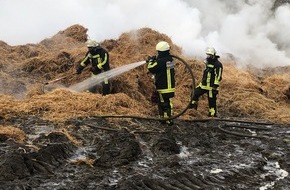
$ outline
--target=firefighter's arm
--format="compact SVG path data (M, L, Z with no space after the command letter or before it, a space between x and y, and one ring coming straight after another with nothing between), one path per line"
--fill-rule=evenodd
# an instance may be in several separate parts
M90 59L91 55L88 51L83 59L80 64L82 67L86 67L90 62Z
M86 67L89 62L89 56L87 53L84 59L83 59L81 63L76 66L76 73L79 74L80 74L85 67Z
M105 65L108 59L108 54L106 53L104 53L103 59L99 59L98 57L98 62L97 66L100 70L104 67L102 66Z
M146 61L147 65L147 69L152 73L156 73L156 72L158 65L157 60L156 62L156 57L154 56L151 57L150 55L149 57L147 57Z
M214 87L217 88L219 87L220 82L222 78L221 79L222 75L222 68L219 67L215 69L215 74Z

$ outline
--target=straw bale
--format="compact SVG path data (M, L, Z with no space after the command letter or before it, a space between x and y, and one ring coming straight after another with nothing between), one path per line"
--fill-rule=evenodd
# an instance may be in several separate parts
M6 135L9 138L11 138L20 143L24 143L25 139L26 139L26 135L25 132L18 128L13 126L5 125L0 125L0 134Z

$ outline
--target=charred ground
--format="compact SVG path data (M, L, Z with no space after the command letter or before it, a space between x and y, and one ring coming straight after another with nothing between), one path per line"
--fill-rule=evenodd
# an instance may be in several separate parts
M272 189L287 189L290 184L289 176L287 174L290 168L289 151L289 131L287 126L259 123L249 123L226 121L207 120L196 122L181 120L177 120L173 129L162 126L157 122L136 119L122 120L116 123L102 118L95 117L91 118L80 118L67 121L65 127L61 128L52 123L34 118L26 119L15 119L13 123L19 125L27 136L26 143L15 142L21 137L5 138L5 134L1 136L1 158L0 167L2 171L0 175L1 189L100 189L153 189L185 190L192 189L258 189L262 187Z

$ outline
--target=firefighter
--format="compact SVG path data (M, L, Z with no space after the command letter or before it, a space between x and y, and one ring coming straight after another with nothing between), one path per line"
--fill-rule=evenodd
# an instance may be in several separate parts
M207 57L204 61L205 66L205 70L203 71L203 75L202 80L196 88L194 93L192 102L190 108L193 108L197 110L199 97L206 93L207 93L209 110L208 116L213 117L217 117L217 103L216 103L219 90L220 81L222 80L222 76L223 68L222 63L218 60L220 56L216 55L216 50L211 47L206 49L206 53Z
M156 46L157 56L148 57L146 61L148 65L147 66L150 73L152 73L155 81L156 91L158 96L157 102L159 113L160 118L170 118L173 114L173 107L172 98L174 97L175 87L175 64L171 55L170 54L170 45L164 41L160 41ZM173 125L173 120L161 120L161 123L164 124Z
M109 55L107 51L103 48L94 40L90 39L86 41L86 43L88 50L84 58L78 66L77 64L76 70L76 74L80 74L85 67L89 64L91 64L91 68L90 70L92 73L92 77L95 77L102 72L104 72L110 70L109 59ZM106 95L110 93L110 86L109 81L110 80L106 79L102 82L102 95ZM88 91L94 92L97 88L93 88Z

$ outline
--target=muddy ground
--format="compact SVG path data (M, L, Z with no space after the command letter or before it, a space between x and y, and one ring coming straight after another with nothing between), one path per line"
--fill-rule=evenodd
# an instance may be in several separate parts
M236 121L230 119L185 121L176 119L173 127L160 125L158 121L129 118L102 118L92 117L67 120L65 130L54 130L59 127L54 123L34 118L16 118L8 121L1 119L1 124L10 122L18 125L30 137L25 144L18 143L4 135L0 135L0 186L0 190L31 189L43 190L50 189L62 190L69 189L128 190L132 189L149 190L180 190L203 189L279 189L284 190L289 189L290 183L288 172L290 168L290 152L289 148L290 136L289 126L276 125L269 123L248 123L240 120Z

